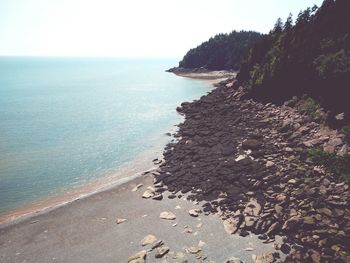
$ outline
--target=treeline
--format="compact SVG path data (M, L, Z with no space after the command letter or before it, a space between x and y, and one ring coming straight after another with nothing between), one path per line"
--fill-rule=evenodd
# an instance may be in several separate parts
M211 38L197 47L187 52L183 59L179 62L179 66L185 68L200 68L202 67L211 70L219 70L224 69L229 70L231 69L238 70L240 66L242 58L246 55L249 50L256 41L262 37L260 33L249 31L234 31L229 34L219 34Z
M295 95L307 94L317 100L321 105L335 113L344 111L350 113L350 0L325 0L320 8L314 7L300 12L294 24L290 15L284 24L279 18L274 28L269 34L264 36L256 42L243 61L237 77L240 83L250 88L250 95L257 99L279 103Z

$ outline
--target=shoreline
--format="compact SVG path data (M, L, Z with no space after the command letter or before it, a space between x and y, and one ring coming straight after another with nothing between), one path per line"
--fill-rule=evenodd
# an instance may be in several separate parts
M154 164L152 160L156 158L160 161L162 160L162 154L164 147L170 142L168 141L175 139L168 135L176 133L178 128L178 123L168 129L163 131L162 136L164 136L161 143L150 150L145 151L141 153L132 160L123 164L112 173L106 176L102 176L81 184L75 187L68 187L67 189L63 189L60 193L40 199L20 207L12 209L6 212L0 213L0 230L9 226L18 224L33 217L44 214L61 207L69 205L77 201L99 193L111 190L124 184L129 183L142 176L145 174L157 169L157 165ZM211 79L205 79L201 78L201 73L196 76L183 76L185 77L205 82L214 86L217 83L224 79L214 75ZM135 163L137 163L141 160L142 164L137 165L135 170Z
M305 157L305 151L317 146L339 152L346 146L340 134L310 120L308 115L300 111L298 107L304 103L303 99L286 102L283 106L264 104L245 98L245 89L237 85L235 79L229 78L206 95L195 101L182 103L176 110L185 117L172 140L164 147L163 161L156 170L103 192L94 194L38 216L31 222L27 220L0 230L0 259L11 259L16 251L20 251L20 261L31 260L36 256L42 261L58 257L59 261L70 262L78 261L93 262L103 259L107 262L114 262L116 257L122 262L140 262L147 257L156 262L169 259L186 259L193 263L195 259L229 262L324 262L334 262L348 262L347 246L350 232L349 185ZM148 244L159 244L146 250L142 240L153 240ZM63 246L55 247L56 242L65 242ZM39 254L43 247L51 248Z
M238 73L235 71L219 70L215 71L203 69L188 69L175 67L168 70L167 71L167 72L172 73L178 76L193 79L200 80L210 84L215 85L221 82L230 79L234 79Z
M19 207L0 214L0 229L5 228L10 225L14 225L38 215L44 214L61 207L72 204L76 201L86 198L92 195L107 191L136 179L147 173L157 169L157 165L153 163L153 159L158 159L158 161L162 161L162 153L164 146L173 138L162 133L161 143L153 147L149 150L139 153L134 159L124 163L114 171L107 175L95 178L87 182L82 183L74 187L68 187L57 194L40 199L23 206ZM171 127L169 133L173 133L176 132L176 127Z
M165 258L186 258L192 262L200 258L224 261L238 257L250 263L254 252L260 255L276 251L272 244L263 242L255 235L244 237L227 234L227 230L220 217L214 214L201 213L195 217L189 215L192 208L202 210L203 202L193 202L188 194L179 194L175 199L172 192L165 190L161 195L161 199L151 198L144 198L145 193L155 188L155 181L159 174L159 168L148 172L141 172L130 177L126 177L118 184L90 194L59 206L49 208L37 213L14 220L7 224L0 225L0 261L9 262L46 262L51 260L61 262L94 262L102 260L106 262L125 262L137 251L141 249L140 240L144 237L153 234L162 239L171 249L168 255L158 258L157 254L159 250L149 249L147 253L152 262L161 262ZM161 211L172 211L176 213L176 221L169 221L158 218ZM178 142L176 135L173 141L168 140L168 145ZM276 243L281 243L280 237L276 237ZM190 251L194 249L198 251L195 255ZM117 223L121 218L127 222Z

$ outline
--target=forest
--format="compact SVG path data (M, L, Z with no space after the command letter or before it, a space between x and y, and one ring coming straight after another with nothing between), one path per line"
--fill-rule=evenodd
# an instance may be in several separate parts
M267 35L262 35L255 32L233 32L227 35L223 34L218 35L194 49L190 50L179 64L180 67L203 67L214 70L239 70L237 78L240 84L247 88L251 97L258 100L280 104L294 96L308 95L334 114L342 112L350 112L350 0L325 0L320 7L315 6L300 12L294 22L291 14L284 23L279 18L273 28Z
M211 70L219 70L223 69L228 70L238 70L240 66L240 62L252 46L255 41L262 37L260 33L249 31L239 31L241 32L234 31L229 34L219 34L211 38L197 47L188 51L184 58L180 61L179 66L183 68L200 68L202 67Z
M248 55L242 60L240 71L237 77L242 84L249 87L251 96L260 100L280 103L293 96L299 96L305 94L315 99L324 107L336 113L345 111L350 112L350 6L350 0L325 0L319 9L315 6L300 12L294 24L291 14L284 24L279 18L275 26L268 35L264 36L254 44Z

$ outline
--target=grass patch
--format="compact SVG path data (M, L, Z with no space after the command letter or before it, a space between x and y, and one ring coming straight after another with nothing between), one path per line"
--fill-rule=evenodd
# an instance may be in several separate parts
M341 179L345 181L350 182L350 155L340 156L339 156L334 153L330 153L326 152L321 148L313 148L307 150L307 154L310 159L315 163L319 165L324 165L327 170L335 175Z
M341 134L342 132L345 136L344 138L347 143L350 144L350 125L346 125L348 126L344 126L341 130Z
M309 116L315 121L319 122L323 122L327 119L326 118L320 105L314 99L310 98L307 98L301 101L300 108L301 112L302 112Z

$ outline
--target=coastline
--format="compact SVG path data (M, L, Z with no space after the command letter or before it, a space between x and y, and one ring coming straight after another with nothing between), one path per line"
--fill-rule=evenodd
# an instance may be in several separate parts
M329 262L347 262L346 246L350 229L349 186L319 166L306 159L304 152L314 146L332 147L336 153L343 148L342 135L310 120L309 116L298 111L297 105L304 101L290 101L281 106L260 103L246 98L244 88L238 86L233 78L217 84L211 92L192 102L184 102L176 110L186 118L174 136L176 140L165 145L163 161L156 170L103 192L97 193L67 205L0 230L0 260L13 259L17 251L20 261L34 262L35 255L45 262L51 259L67 262L81 261L92 262L103 259L107 262L139 262L157 262L170 259L186 259L193 263L196 259L230 262L321 262L321 258ZM159 243L158 247L144 247L139 243L147 238L155 241L155 236ZM64 242L63 246L55 247L56 242ZM43 251L43 246L51 249Z
M0 229L20 223L23 221L42 214L48 213L58 208L66 206L84 198L90 197L92 195L111 190L124 184L129 183L145 174L157 169L157 166L151 161L154 159L162 160L162 152L165 146L174 137L169 137L170 134L176 133L178 123L174 123L176 124L163 132L163 137L158 145L152 147L152 149L142 152L132 160L119 166L114 172L109 175L96 178L72 188L71 187L61 191L57 194L44 198L36 200L36 201L0 214ZM189 78L203 81L209 84L213 85L223 80L221 73L219 75L213 74L210 78L204 77L199 73L188 76L182 76Z
M183 257L184 246L188 254L183 258L188 258L191 262L199 258L207 259L224 260L237 256L250 262L253 253L264 254L275 250L271 243L264 243L253 234L245 238L238 236L228 235L220 217L207 214L196 217L189 216L190 209L201 209L202 202L191 202L189 195L180 195L174 199L171 192L165 191L161 201L142 198L144 190L154 188L154 180L160 174L154 166L152 170L140 172L124 178L113 184L109 184L70 201L23 216L0 226L0 261L10 262L14 261L37 262L46 262L50 260L61 262L94 262L103 258L105 262L126 262L129 257L140 249L139 240L151 233L159 237L171 247L170 257ZM175 224L159 219L159 213L166 210L176 212ZM198 244L198 253L192 255L187 250ZM126 218L126 222L119 225L115 222L120 218ZM150 262L160 262L164 259L152 258ZM151 155L151 160L158 156ZM277 236L276 243L281 242ZM62 244L56 247L57 242ZM174 250L178 250L177 254Z
M79 200L101 192L108 191L116 187L134 180L139 177L156 169L158 167L151 160L156 159L160 162L162 159L162 153L164 146L173 138L163 133L161 138L158 144L153 146L148 150L140 153L133 159L123 164L108 175L98 177L87 182L79 184L78 186L68 188L59 192L58 194L37 200L36 201L0 214L0 229L5 228L10 225L13 225L36 216L44 214L56 209L70 204ZM177 127L170 127L169 130L162 132L172 133L176 132Z

